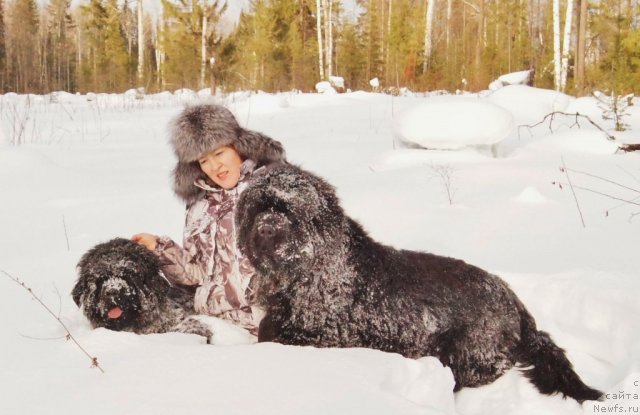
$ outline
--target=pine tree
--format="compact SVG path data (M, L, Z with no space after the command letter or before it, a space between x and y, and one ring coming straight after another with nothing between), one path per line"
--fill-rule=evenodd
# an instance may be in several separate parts
M292 19L286 41L291 55L290 70L292 88L300 90L310 90L319 79L318 68L316 64L317 48L316 44L317 40L314 35L315 21L308 1L302 0L296 0L296 9Z
M128 84L131 85L135 84L136 76L137 49L138 39L137 16L132 9L130 0L124 0L120 9L119 16L121 31L125 41L128 66L127 70Z
M7 42L10 46L7 52L7 65L11 79L9 88L16 92L23 93L34 93L40 91L38 60L38 49L34 46L38 45L38 33L39 23L37 6L34 0L16 0L11 11L11 25L10 30L7 34Z
M207 56L215 56L217 48L220 42L216 27L221 15L226 9L226 2L218 0L199 2L195 0L162 0L164 26L161 30L163 35L162 48L165 60L162 64L163 81L167 87L174 88L188 87L193 88L202 87L202 65L207 63L203 58L202 53L205 47ZM204 46L202 41L204 37ZM206 22L206 26L202 23Z
M416 79L417 60L420 49L420 38L423 36L421 28L423 21L415 17L423 13L416 13L416 9L420 9L419 1L413 0L395 0L391 15L387 39L388 43L387 50L387 64L388 83L398 88L404 86L409 86L413 85Z
M55 90L75 91L76 87L75 75L77 62L76 61L76 47L72 34L75 26L71 16L70 5L70 0L52 0L47 9L47 21L48 21L46 46L46 64L48 68L49 79L47 83L50 89Z
M382 53L382 36L379 25L381 13L379 0L358 0L357 4L363 9L363 13L359 17L359 23L362 29L361 37L366 56L366 69L364 75L369 80L376 77L381 78L384 73L384 57Z
M246 88L276 91L294 89L311 90L319 79L317 61L318 56L315 17L312 13L315 0L253 0L247 12L242 13L237 27L224 42L222 68L225 78L232 88L242 85Z
M121 26L120 15L118 7L117 0L107 0L105 5L106 15L104 31L104 37L105 41L104 45L103 68L104 68L103 77L105 84L105 88L109 91L122 92L130 85L128 81L129 79L130 68L125 39Z
M638 64L637 59L640 52L634 45L635 34L637 30L637 18L638 6L626 0L603 0L593 7L593 20L592 31L599 34L596 40L599 52L596 56L597 66L589 69L587 78L591 78L600 84L600 87L606 90L623 92L630 91L636 92L640 88L637 83L638 77Z
M117 0L91 0L89 4L81 6L83 39L86 46L81 67L81 89L97 91L122 92L128 87L129 63L124 36L121 29L120 16Z
M106 23L106 17L107 13L105 8L100 0L91 0L88 4L80 6L81 24L81 37L82 41L79 46L81 53L79 80L80 89L84 92L91 91L97 91L101 87L99 78L102 64L104 50L104 34L102 30Z
M344 78L347 88L356 89L368 88L368 80L366 77L366 68L367 64L366 57L356 23L345 21L342 26L336 47L336 73Z

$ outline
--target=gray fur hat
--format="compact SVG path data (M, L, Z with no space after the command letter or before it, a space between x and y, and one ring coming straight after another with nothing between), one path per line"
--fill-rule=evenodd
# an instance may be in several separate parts
M175 194L187 203L193 202L201 196L203 190L194 185L197 180L206 177L200 168L198 160L201 155L223 146L232 145L243 159L250 159L256 162L256 167L278 162L285 162L285 153L281 143L263 134L240 127L233 114L226 107L210 104L200 104L188 107L172 120L170 127L170 141L178 161L173 171L174 190Z

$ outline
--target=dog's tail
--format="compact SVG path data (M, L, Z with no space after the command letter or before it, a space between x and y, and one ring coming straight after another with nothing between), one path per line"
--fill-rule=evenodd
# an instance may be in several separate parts
M586 385L574 370L571 363L566 356L564 350L557 346L546 332L537 330L534 319L520 303L521 327L521 355L519 360L525 375L530 381L541 393L550 395L560 393L565 397L570 397L581 403L587 400L602 400L603 393Z

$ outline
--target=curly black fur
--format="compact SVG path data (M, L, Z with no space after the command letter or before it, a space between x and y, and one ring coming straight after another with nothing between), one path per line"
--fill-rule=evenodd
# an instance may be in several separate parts
M534 320L506 283L496 276L460 260L426 253L394 249L374 241L359 224L345 215L333 188L320 178L293 166L284 165L271 168L244 191L238 203L236 216L239 247L259 272L254 281L258 300L267 313L259 328L259 341L323 347L368 347L416 358L428 355L436 356L451 369L456 380L456 390L490 383L517 364L533 367L525 369L529 379L544 394L562 393L579 401L599 399L602 394L584 384L573 370L563 351L555 345L546 333L537 330Z
M99 244L84 254L78 264L79 277L71 293L74 301L89 320L93 327L103 327L117 331L129 331L137 333L161 333L169 331L187 332L204 336L209 340L212 334L209 328L203 323L187 316L193 313L193 294L170 286L160 273L160 264L155 255L144 247L129 240L121 238L116 238L107 242Z

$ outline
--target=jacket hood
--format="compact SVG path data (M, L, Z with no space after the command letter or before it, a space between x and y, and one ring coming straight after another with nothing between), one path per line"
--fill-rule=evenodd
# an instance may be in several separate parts
M214 150L222 146L232 145L243 159L250 159L256 163L256 167L281 162L286 162L285 152L281 143L263 134L240 127L232 113L224 107L218 105L203 104L188 107L184 110L171 122L170 132L170 141L178 161L173 171L173 186L175 194L188 204L203 196L204 190L194 185L197 180L206 178L199 165L198 160L201 155Z

